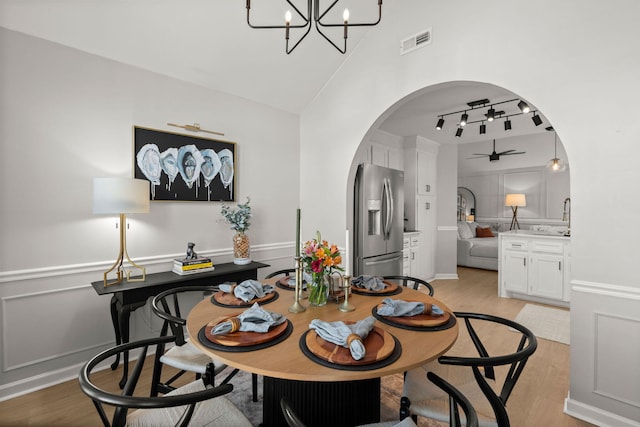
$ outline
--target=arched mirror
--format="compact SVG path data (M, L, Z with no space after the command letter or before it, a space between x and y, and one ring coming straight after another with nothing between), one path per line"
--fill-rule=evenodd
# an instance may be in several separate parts
M476 199L474 193L469 189L465 187L457 187L457 221L464 221L473 222L475 218L476 212L475 205L476 207Z

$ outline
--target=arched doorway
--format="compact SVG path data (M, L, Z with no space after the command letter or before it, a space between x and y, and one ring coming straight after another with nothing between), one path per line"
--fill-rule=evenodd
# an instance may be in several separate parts
M477 196L476 221L493 226L502 231L508 228L511 217L511 209L503 205L505 193L527 184L531 202L519 211L520 223L527 227L566 227L563 217L563 202L569 195L569 169L559 173L547 172L546 165L552 158L559 158L568 163L561 139L542 112L538 111L532 102L504 88L482 82L454 81L431 86L415 92L389 107L371 127L363 139L353 159L349 176L349 185L354 182L357 164L370 163L406 171L406 179L414 181L421 167L412 165L424 150L436 154L435 173L432 177L435 189L432 194L405 193L405 215L407 228L412 230L430 227L422 231L420 257L433 257L422 261L422 265L433 266L418 272L418 276L426 279L456 277L457 207L457 187L461 185L472 189ZM432 209L430 216L424 216L421 223L414 211L422 204ZM531 109L526 113L518 108L519 101L525 101ZM494 140L497 153L508 152L497 159L489 158L494 149ZM462 128L459 123L463 113L468 114L468 124ZM348 212L353 212L353 191L348 196ZM495 110L494 120L488 121L487 114L490 108ZM441 129L435 129L441 119L445 122Z

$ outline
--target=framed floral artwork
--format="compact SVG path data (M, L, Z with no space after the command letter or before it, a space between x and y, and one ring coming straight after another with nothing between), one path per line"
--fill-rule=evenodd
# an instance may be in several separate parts
M150 199L157 201L235 201L235 185L236 143L163 131L134 126L134 178L150 180Z

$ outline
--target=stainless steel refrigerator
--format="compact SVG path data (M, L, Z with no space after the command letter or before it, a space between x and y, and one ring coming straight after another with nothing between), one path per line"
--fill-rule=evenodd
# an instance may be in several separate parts
M388 275L401 275L403 262L402 252L403 246L404 216L404 172L371 164L360 164L358 168L355 181L354 202L354 224L355 228L354 245L354 276L363 275L383 276Z

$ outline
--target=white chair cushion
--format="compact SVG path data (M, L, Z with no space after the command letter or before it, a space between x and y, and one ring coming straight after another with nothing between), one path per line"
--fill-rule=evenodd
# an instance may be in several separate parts
M220 396L213 399L206 400L197 404L189 426L198 427L217 426L226 427L230 426L239 427L253 427L251 423L230 400L224 396ZM174 426L178 421L186 409L186 405L176 407L152 409L139 409L132 412L127 416L127 427L155 427ZM199 391L203 391L205 387L202 381L198 380L172 391L165 396L191 393Z
M426 376L427 372L432 371L450 383L468 398L477 413L480 427L497 427L493 410L489 402L478 386L470 367L462 366L442 365L436 361L406 372L403 390L403 396L408 397L411 403L410 410L412 414L443 422L449 422L449 395L432 383ZM465 425L466 417L461 410L460 416ZM488 383L493 384L492 380L487 379Z
M196 373L203 374L206 372L207 363L208 364L213 362L215 366L215 374L227 367L203 353L189 341L187 340L185 344L181 346L175 345L163 354L160 359L161 363L183 370Z

